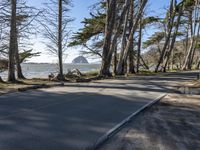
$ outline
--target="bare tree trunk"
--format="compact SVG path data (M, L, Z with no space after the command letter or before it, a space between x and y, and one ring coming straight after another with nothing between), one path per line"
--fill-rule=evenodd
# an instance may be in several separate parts
M15 73L15 55L17 38L16 31L16 4L17 4L16 0L11 0L11 6L12 4L11 9L12 9L11 12L11 22L10 37L9 53L8 71L8 81L11 82L16 82Z
M59 0L58 7L59 11L58 16L58 50L59 66L59 75L60 75L59 77L62 82L64 79L63 70L63 66L62 51L62 0Z
M175 17L175 13L173 13L174 9L174 0L171 0L170 3L170 14L168 18L169 18L168 21L169 19L167 26L167 36L162 50L159 60L155 69L155 72L158 72L160 66L163 61L164 58L166 53L166 50L169 44L172 31L174 21Z
M124 5L123 8L121 15L118 21L117 20L116 29L115 27L114 32L111 45L110 46L110 50L109 50L107 58L108 62L108 68L110 68L110 67L112 56L116 46L118 37L120 36L121 29L121 25L123 24L125 16L129 10L130 0L126 0Z
M105 36L103 48L102 59L102 63L100 71L100 76L109 76L110 74L109 65L109 61L107 57L110 49L111 42L114 24L115 22L116 5L116 1L114 0L107 0L107 14L106 21L105 32Z
M23 75L23 73L22 73L22 68L21 69L20 58L19 59L18 40L17 40L17 42L16 42L16 54L15 53L16 69L17 69L17 77L18 77L18 79L25 79L24 75ZM18 38L17 38L18 39Z
M20 63L19 52L18 41L19 43L18 38L19 38L18 29L17 30L16 36L17 34L16 43L16 49L15 58L17 73L17 78L20 79L25 79L25 78L22 72L21 64Z
M188 69L192 69L192 66L194 59L195 54L198 44L199 41L198 41L200 30L200 25L198 25L198 29L197 34L195 38L195 42L194 47L191 53L191 57L188 64Z
M145 68L145 69L149 70L149 67L145 62L141 55L140 56L140 60L142 61L143 65Z
M120 59L118 63L117 72L118 74L122 74L123 68L123 62L125 62L127 60L131 44L132 44L133 38L134 35L136 30L137 30L139 20L143 12L144 8L146 5L148 1L149 0L143 0L141 6L140 5L135 19L134 25L132 26L130 34L128 40L126 47L124 51L124 53L122 59Z
M196 30L197 28L197 24L198 26L199 22L195 21L199 19L199 11L198 4L199 6L199 1L196 1L195 4L195 8L192 10L190 10L189 15L189 20L191 35L191 44L189 49L185 58L184 64L182 68L182 70L191 69L193 61L193 53L195 53L196 45L196 41L197 39L195 34L200 34L199 33L199 29L200 31L199 27L198 30ZM193 14L194 12L194 16L193 18ZM197 31L197 33L195 32Z
M174 48L171 53L171 68L173 71L174 67L174 62L175 64L174 57Z
M130 53L129 56L129 62L128 67L129 65L128 69L129 67L128 73L132 74L135 73L135 68L134 61L134 57L133 44L132 45L130 48L129 53Z
M142 38L142 17L141 16L140 21L139 25L140 23L139 28L139 34L138 45L137 58L137 73L139 73L140 63L141 50Z
M127 33L128 29L127 31L129 20L129 13L131 10L131 6L133 5L130 5L130 6L126 13L126 16L124 25L122 37L122 45L120 53L119 59L122 59L123 55L127 42ZM122 65L123 67L124 68L125 63L124 61ZM132 3L132 0L131 1L130 3ZM124 73L124 70L123 71Z
M135 73L135 69L134 58L134 41L132 41L134 40L130 41L129 57L129 65L128 63L129 67L127 68L129 68L128 73L132 73L131 74ZM131 0L130 13L129 18L130 16L129 27L129 35L131 32L131 30L133 26L134 12L134 4L135 4L133 0Z
M188 65L189 59L191 55L193 49L194 43L194 37L191 37L191 42L190 47L187 54L185 59L184 62L183 67L182 65L182 70L187 70L188 69Z
M0 83L3 83L4 82L2 78L1 77L0 75Z
M115 77L116 73L117 61L117 45L116 45L113 56L113 74Z
M185 58L184 63L182 67L182 70L184 70L188 69L188 65L190 60L191 54L192 56L192 51L194 46L195 40L193 29L193 17L192 19L193 15L193 13L194 12L190 11L189 16L189 23L190 25L189 26L191 31L191 35L190 44L191 42L189 49Z
M196 69L200 69L200 59L199 57L198 62L196 66Z
M178 32L180 24L182 13L182 11L183 3L181 7L179 10L179 12L176 24L175 31L173 35L172 40L170 45L169 50L164 61L163 72L166 72L167 65L169 62L170 57L176 41L176 39Z

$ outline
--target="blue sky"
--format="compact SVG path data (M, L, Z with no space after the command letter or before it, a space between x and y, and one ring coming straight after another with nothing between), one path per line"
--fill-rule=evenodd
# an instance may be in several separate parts
M81 24L81 22L85 17L89 17L90 10L90 6L94 4L100 0L72 0L73 7L72 7L69 15L74 18L75 18L75 21L71 23L72 29L73 27L73 32L75 32L84 25ZM35 39L34 42L34 48L36 52L38 49L43 52L42 53L40 57L36 57L29 60L29 62L45 62L56 63L58 58L48 55L44 49L45 49L45 47L41 42L40 43L41 39ZM167 7L170 1L171 0L149 0L147 13L149 14L154 13L158 14L160 16L163 14L164 10L163 8ZM68 55L65 60L65 62L70 63L73 59L74 58L79 55L79 50L81 49L75 48L69 48L67 54L68 52ZM29 4L38 8L42 6L41 4L49 0L27 0ZM97 60L95 60L89 59L90 62L95 61Z

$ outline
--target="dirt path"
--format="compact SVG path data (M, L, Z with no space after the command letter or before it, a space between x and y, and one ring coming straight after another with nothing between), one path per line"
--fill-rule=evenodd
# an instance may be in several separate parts
M158 104L154 106L147 111L141 114L126 127L120 132L112 138L100 149L105 150L133 150L131 149L138 150L200 150L200 95L184 95L170 94L165 98Z

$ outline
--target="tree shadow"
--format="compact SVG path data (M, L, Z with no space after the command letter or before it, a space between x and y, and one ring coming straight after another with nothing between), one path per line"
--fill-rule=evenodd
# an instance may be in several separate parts
M123 149L129 149L134 147L136 149L147 149L151 150L158 149L168 149L172 150L183 149L196 149L194 150L200 149L200 144L199 146L200 141L199 136L200 135L199 124L198 118L200 117L200 112L197 106L191 107L191 103L184 103L184 105L173 103L160 102L162 103L154 106L147 111L143 112L134 119L127 127L127 128L122 130L122 134L118 134L116 135L102 147L98 148L106 150L113 149L113 146L116 150Z
M47 92L38 90L36 91L31 91L17 94L15 93L0 97L0 149L9 150L9 149L22 150L36 150L40 149L45 150L53 150L57 149L61 150L72 149L83 149L90 146L93 143L102 135L136 110L152 100L151 98L139 96L130 96L107 95L91 92L79 92L75 93L59 92L58 93L52 92Z

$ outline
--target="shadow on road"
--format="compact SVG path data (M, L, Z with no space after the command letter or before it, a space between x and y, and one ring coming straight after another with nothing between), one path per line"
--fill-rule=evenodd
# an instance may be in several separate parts
M28 92L17 94L12 94L8 96L1 96L0 101L0 149L7 150L36 150L40 149L45 150L53 150L57 149L62 150L71 149L69 150L78 149L82 149L95 142L98 138L115 125L136 110L150 101L151 99L144 97L121 97L87 92L69 93L64 92L62 93L55 93L40 91L34 91L32 92Z

